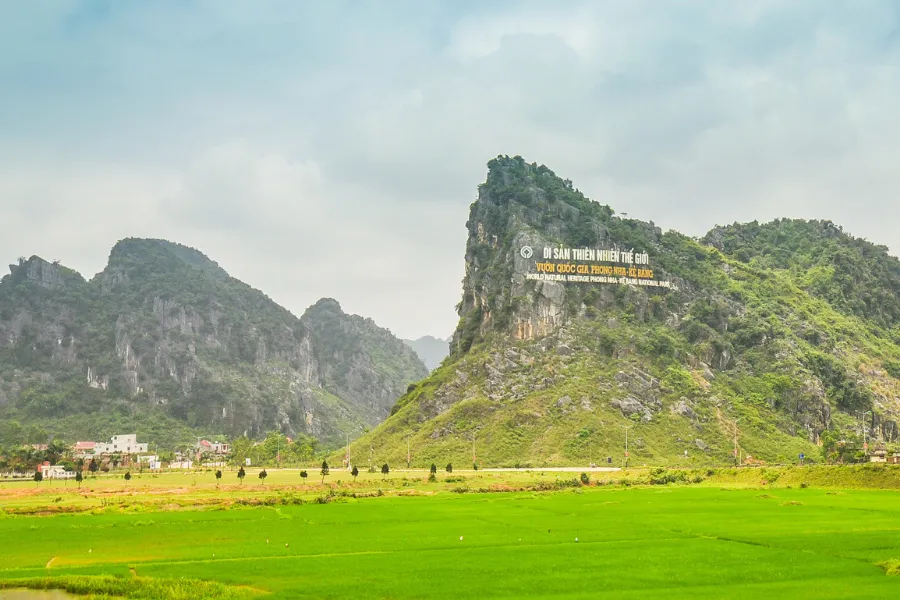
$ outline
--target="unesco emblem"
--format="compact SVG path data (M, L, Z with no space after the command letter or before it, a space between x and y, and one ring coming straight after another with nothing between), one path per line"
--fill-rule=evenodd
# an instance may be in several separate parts
M529 246L523 246L520 251L520 254L522 258L527 259L531 258L533 254L533 249Z

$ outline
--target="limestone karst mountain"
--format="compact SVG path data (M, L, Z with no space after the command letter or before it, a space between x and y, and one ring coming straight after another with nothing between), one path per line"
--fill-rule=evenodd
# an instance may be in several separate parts
M112 429L133 430L160 440L180 438L197 431L258 436L273 428L293 436L305 434L336 444L348 434L378 424L410 383L421 379L429 371L410 348L369 319L345 314L335 300L323 299L298 318L259 291L229 276L220 266L196 250L162 240L125 239L112 249L107 267L89 282L68 268L35 257L20 260L0 282L0 420L28 425L36 423L49 433L68 438L108 435Z
M406 463L408 443L414 465L456 463L494 465L623 462L627 434L631 464L720 463L739 460L795 461L800 453L815 461L836 453L849 459L865 445L897 441L900 412L900 263L883 247L852 237L832 222L788 220L717 227L700 240L616 214L610 207L592 201L546 167L502 155L488 163L488 176L470 210L459 324L452 341L450 359L401 398L387 421L356 442L356 450L381 462Z

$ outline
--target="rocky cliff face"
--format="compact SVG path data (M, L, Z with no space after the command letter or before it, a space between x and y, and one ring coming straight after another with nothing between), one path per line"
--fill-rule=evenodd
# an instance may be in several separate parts
M63 419L81 424L94 409L139 411L209 431L256 436L275 428L289 435L308 434L336 443L347 433L379 423L409 384L427 374L427 368L401 342L369 320L343 313L335 300L323 300L299 319L256 290L232 278L215 263L196 250L160 240L127 239L114 246L106 269L89 282L70 270L35 257L11 267L11 273L0 281L0 348L0 388L8 419ZM52 402L45 398L58 398L64 388L63 400Z
M410 383L425 378L427 369L414 351L388 331L377 326L371 319L344 313L337 301L327 298L319 301L308 309L301 318L302 323L308 328L319 358L319 376L323 386L351 402L370 424L378 424L386 418L397 399L405 393Z
M622 461L625 431L629 430L631 462L723 462L731 460L736 438L738 453L769 461L791 460L801 453L822 459L821 445L840 438L861 448L863 430L871 440L896 441L900 407L899 262L884 249L853 238L828 222L787 221L716 228L701 241L647 223L618 216L608 207L591 201L549 169L517 158L499 157L490 162L488 175L470 212L459 325L453 337L451 360L404 396L393 409L394 415L359 444L383 449L381 460L405 461L406 436L411 436L421 462L471 461L471 445L487 464L556 464L610 457Z

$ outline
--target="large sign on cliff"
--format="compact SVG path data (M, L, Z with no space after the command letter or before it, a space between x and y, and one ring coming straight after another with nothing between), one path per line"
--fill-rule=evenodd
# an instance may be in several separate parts
M678 289L672 282L655 279L653 270L650 266L650 256L645 252L636 252L629 250L593 248L545 247L536 250L530 246L521 246L519 254L529 263L525 273L526 280L540 280L570 283L602 283Z

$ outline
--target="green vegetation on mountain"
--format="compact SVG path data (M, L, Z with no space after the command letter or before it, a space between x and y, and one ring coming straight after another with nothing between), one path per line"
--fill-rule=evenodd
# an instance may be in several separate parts
M399 400L387 421L357 442L362 457L372 453L376 461L405 462L409 442L414 465L471 463L473 456L483 466L546 465L612 461L622 464L627 431L631 464L713 464L738 460L795 461L802 452L808 460L854 460L862 455L864 438L871 446L897 442L900 406L900 263L885 248L850 236L830 222L783 220L715 228L700 240L615 214L611 208L591 201L547 168L502 156L488 162L488 176L470 210L463 298L457 307L460 317L448 361ZM525 279L523 269L529 262L518 252L525 245L538 252L543 248L615 248L649 253L653 279L671 282L672 288Z
M18 434L0 429L0 443L15 443L21 437L38 444L41 433L66 439L103 439L126 430L163 445L199 434L262 436L268 429L294 436L307 434L337 445L347 433L377 424L386 416L395 399L428 371L412 350L368 319L343 313L335 300L323 299L299 319L260 292L231 277L221 267L196 250L161 240L125 239L112 249L107 267L89 282L70 269L34 257L20 260L0 282L0 419L22 426Z

